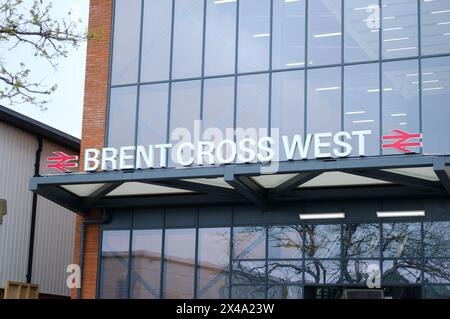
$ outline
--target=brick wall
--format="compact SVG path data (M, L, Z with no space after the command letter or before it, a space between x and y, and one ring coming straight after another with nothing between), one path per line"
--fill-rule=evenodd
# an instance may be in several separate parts
M103 148L105 140L105 127L108 90L111 27L112 13L112 0L90 0L89 31L93 33L94 37L88 42L87 49L87 56L83 121L80 163L84 163L84 150L87 148ZM96 290L100 225L91 225L87 227L86 236L84 247L84 260L82 290L82 298L91 299L96 297ZM74 259L75 264L79 263L80 232L82 219L79 215L77 218ZM97 218L100 212L90 212L90 218ZM78 291L72 290L72 298L76 297Z

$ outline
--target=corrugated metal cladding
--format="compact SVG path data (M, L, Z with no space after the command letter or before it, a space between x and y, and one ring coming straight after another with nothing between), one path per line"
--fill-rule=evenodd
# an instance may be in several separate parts
M30 179L34 173L35 156L38 144L36 137L23 131L0 122L0 198L8 199L8 213L0 227L0 288L3 288L6 280L18 281L22 282L26 281L28 250L32 203L32 193L28 190ZM69 290L66 286L66 266L72 263L73 258L75 218L74 214L39 196L37 206L37 211L32 282L40 285L42 293L56 295L69 295ZM41 175L47 175L46 160L52 151L60 150L72 155L73 151L67 150L51 142L44 140L40 171Z

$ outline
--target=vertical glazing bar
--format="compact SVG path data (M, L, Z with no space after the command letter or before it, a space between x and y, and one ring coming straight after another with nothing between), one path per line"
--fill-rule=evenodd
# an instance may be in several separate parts
M138 82L137 89L136 104L135 127L134 145L137 146L138 142L139 126L140 101L141 79L142 55L143 39L144 12L145 8L145 1L141 0L140 32L139 39L138 73ZM134 164L135 168L137 165L137 149L135 151Z
M160 281L160 299L164 299L164 284L165 264L165 244L166 224L166 212L164 209L163 214L163 220L162 235L162 239L161 258L161 262Z
M379 0L379 57L379 112L379 124L380 136L383 136L383 93L384 92L383 85L383 28L383 0ZM382 144L380 138L380 142L379 149L380 155L383 155L383 151Z
M205 76L205 69L206 47L206 18L207 12L208 0L204 0L203 17L203 25L202 46L202 56L201 77L201 82L200 103L200 120L202 121L201 128L200 127L202 136L204 126L203 128L204 106L204 98Z
M232 267L233 255L233 251L234 229L234 209L233 207L231 214L232 214L231 217L230 236L230 240L229 255L229 276L228 280L229 284L229 289L228 294L229 299L233 298L232 297Z
M197 290L198 292L198 273L199 265L198 261L199 253L199 209L196 209L196 227L195 244L195 248L194 269L194 290L193 295L194 299L198 299Z
M238 74L239 52L239 15L240 11L239 9L241 0L237 0L236 5L236 26L235 47L235 60L234 89L234 107L233 122L233 126L234 130L236 130L237 122L237 105L238 83L238 78L237 74ZM234 134L233 138L235 142L236 140L236 135Z
M268 107L268 130L267 134L268 136L272 136L271 131L272 122L271 118L272 114L272 93L273 61L273 33L274 29L273 24L274 16L273 18L274 11L273 7L274 7L273 1L277 1L275 0L269 0L270 2L270 36L269 43L270 41L269 47L270 45L269 52L269 76Z
M308 113L308 73L309 59L308 52L309 42L308 33L309 25L308 27L309 19L309 0L305 0L305 59L304 82L304 133L303 131L304 136L306 136L308 131L308 123L307 119Z
M419 86L419 128L421 133L423 134L423 80L422 53L422 15L421 17L422 12L421 8L422 8L421 0L417 0L418 4L418 9L417 7L418 13L418 56L419 54L418 63L418 68L419 80L418 78ZM423 145L421 148L421 153L423 153Z
M175 12L176 0L172 0L172 15L171 20L172 18L171 25L170 55L169 70L169 76L168 99L168 103L167 126L166 143L170 143L170 133L171 109L172 95L173 73L173 63L174 41L174 34L175 16ZM168 165L169 161L169 157L167 157L166 161L166 165Z
M127 295L128 299L134 298L133 297L131 291L131 277L133 265L133 238L133 211L131 214L131 228L129 232L129 244L128 259L128 263L127 286L128 290Z
M109 60L108 81L107 90L108 88L107 97L106 113L105 130L105 136L104 145L107 146L109 145L108 138L109 140L109 125L110 109L111 91L112 75L113 55L114 41L115 25L116 3L117 0L113 0L112 9L111 27L110 42L109 55L110 53Z
M265 288L266 286L265 293L265 299L268 299L269 283L269 261L268 263L269 255L269 226L266 226L265 229L266 234L265 243Z

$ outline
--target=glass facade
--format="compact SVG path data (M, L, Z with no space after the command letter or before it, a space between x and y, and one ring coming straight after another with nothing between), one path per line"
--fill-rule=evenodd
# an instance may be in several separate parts
M204 0L115 0L114 29L112 50L111 83L108 123L108 145L113 146L158 143L177 143L180 137L172 135L173 130L180 127L193 132L194 120L202 121L202 133L213 127L221 130L243 128L279 129L282 135L333 132L352 130L372 130L366 156L391 155L395 152L381 148L381 137L397 129L413 133L423 132L424 146L413 151L429 154L449 154L450 150L446 120L450 115L446 102L449 94L450 40L450 3L445 0L381 0L377 1L305 0L232 0L228 1ZM213 140L207 134L204 140Z
M140 210L123 214L118 221L104 227L102 240L100 298L237 299L269 298L273 299L310 298L311 291L335 287L346 289L366 289L373 270L378 271L381 287L387 292L391 289L409 289L426 298L446 297L450 283L450 243L448 231L450 224L447 220L378 220L370 219L366 222L280 223L267 222L255 223L244 222L246 213L260 220L262 215L255 215L254 209L242 207L234 209L216 207L196 209ZM125 225L120 222L125 218L131 220ZM342 294L336 293L335 298L341 298Z

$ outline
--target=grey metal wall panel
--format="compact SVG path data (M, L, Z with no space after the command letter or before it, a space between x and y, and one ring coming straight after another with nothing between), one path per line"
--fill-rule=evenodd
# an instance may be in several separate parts
M59 295L70 295L70 292L66 285L66 269L68 265L73 263L75 222L76 216L71 212L39 196L37 205L36 228L36 232L34 248L33 271L33 282L39 283L41 287L41 292L48 294ZM47 158L54 151L62 151L72 155L73 151L63 148L58 145L48 141L44 141L41 159L40 172L42 176L52 172L47 169Z
M0 198L8 199L8 213L4 219L4 223L0 227L0 288L4 287L4 282L8 280L24 282L26 279L30 225L31 221L32 199L32 194L28 189L30 180L34 173L34 163L38 143L36 137L21 130L0 122ZM46 294L63 295L69 295L69 291L66 285L66 267L73 262L75 218L74 214L39 196L37 204L37 210L32 282L40 285L41 292ZM73 154L74 152L44 140L40 167L41 175L52 173L46 168L47 158L52 152L58 150Z
M34 164L37 141L33 136L20 130L0 122L0 197L8 200L8 212L3 221L3 225L0 226L0 287L4 287L5 280L21 281L22 282L26 280L26 274L32 199L32 194L28 189L30 178L34 172Z

